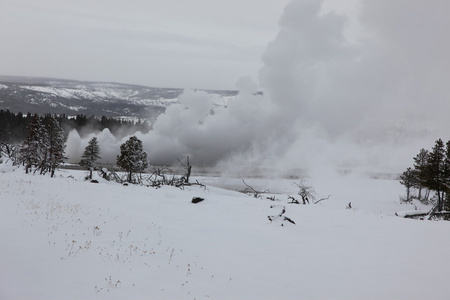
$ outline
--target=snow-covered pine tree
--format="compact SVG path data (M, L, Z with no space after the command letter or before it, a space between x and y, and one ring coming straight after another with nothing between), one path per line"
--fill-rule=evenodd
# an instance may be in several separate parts
M137 138L136 136L132 136L124 143L120 146L121 154L117 156L117 165L128 173L128 181L131 182L132 180L132 174L136 172L141 172L145 170L148 166L148 162L147 153L143 151L142 141Z
M92 179L92 173L95 167L95 162L96 160L102 158L99 156L100 152L100 148L96 137L92 137L89 141L82 155L82 158L80 162L80 165L86 167L90 172L89 179Z
M51 177L53 177L56 169L60 164L64 163L67 159L65 155L66 140L67 140L63 130L58 121L54 117L50 117L46 125L47 129L47 151L46 160L43 164L43 168L41 170L41 174L47 172L45 171L50 171Z
M45 158L46 154L46 146L47 142L46 140L47 132L45 127L42 122L42 118L35 114L31 120L28 126L28 133L27 137L23 143L20 152L19 157L20 155L19 163L24 164L25 166L26 173L29 173L33 167L38 167L42 162Z

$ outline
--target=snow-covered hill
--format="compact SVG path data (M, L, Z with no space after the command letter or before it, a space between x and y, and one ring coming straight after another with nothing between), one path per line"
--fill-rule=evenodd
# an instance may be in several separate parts
M167 106L178 102L178 97L183 91L182 89L170 88L159 88L116 83L87 82L42 78L12 77L0 76L0 109L8 109L15 112L50 113L65 114L70 116L79 114L116 117L154 118L165 110ZM233 91L205 91L213 95L213 101L217 106L230 98L236 96L237 92Z
M450 240L446 238L450 223L404 219L395 216L394 211L412 209L411 205L401 205L397 197L404 191L397 181L345 177L310 180L320 194L332 194L331 198L316 205L288 204L287 195L296 195L296 187L286 180L246 179L248 183L259 189L266 187L277 189L276 200L260 199L212 186L219 184L235 184L238 180L204 177L195 179L211 184L205 188L191 187L182 190L174 187L150 188L143 186L123 186L98 179L101 183L95 184L83 180L84 172L62 170L56 178L34 175L0 164L0 300L23 299L272 299L448 299L446 285L450 263L447 257L450 250ZM295 221L295 225L276 217L286 208L285 216ZM205 198L203 202L192 204L191 199L197 196ZM346 209L348 202L352 202L352 209ZM275 216L271 223L267 216Z

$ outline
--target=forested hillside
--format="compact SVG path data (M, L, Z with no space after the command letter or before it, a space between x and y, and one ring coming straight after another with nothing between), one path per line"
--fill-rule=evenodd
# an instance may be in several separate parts
M183 89L177 88L162 88L107 82L89 82L49 78L9 77L0 75L0 108L4 110L27 112L41 114L51 113L60 115L65 114L69 116L84 115L90 115L121 118L125 117L142 118L152 120L165 111L166 107L178 102L178 97L183 93ZM237 91L217 91L209 90L205 93L210 94L220 106L223 100L237 95Z

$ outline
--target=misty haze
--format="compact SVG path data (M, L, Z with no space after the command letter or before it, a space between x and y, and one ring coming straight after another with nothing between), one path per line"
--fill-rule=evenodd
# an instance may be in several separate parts
M450 264L446 258L450 243L444 236L449 229L450 205L450 146L449 95L450 1L296 0L264 3L254 0L213 4L205 0L123 4L117 1L73 4L46 0L38 5L28 0L0 3L0 31L4 37L0 57L0 198L3 242L0 246L0 299L269 299L448 299L445 285Z

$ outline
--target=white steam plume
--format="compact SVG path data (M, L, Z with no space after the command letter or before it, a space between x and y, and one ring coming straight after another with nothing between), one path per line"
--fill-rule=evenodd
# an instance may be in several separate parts
M446 82L450 75L450 34L450 19L445 15L450 9L450 1L397 0L357 1L359 13L354 8L347 10L353 14L334 13L331 7L340 1L329 1L324 4L316 0L294 0L286 8L280 22L280 31L263 56L264 65L260 72L259 85L246 77L238 82L239 96L228 103L227 107L213 107L207 93L187 91L180 97L180 104L172 105L157 120L152 131L140 136L153 164L170 164L190 154L193 164L233 169L255 167L285 170L305 167L313 172L325 168L344 168L400 172L411 163L412 158L421 147L429 148L437 138L449 139L450 120L447 116L450 106L450 85ZM357 23L357 31L348 29ZM264 95L256 94L256 90L262 90Z

